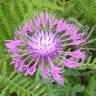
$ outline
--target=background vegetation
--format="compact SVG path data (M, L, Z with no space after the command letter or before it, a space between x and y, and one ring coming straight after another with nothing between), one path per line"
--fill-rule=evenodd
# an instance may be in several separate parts
M0 0L0 96L96 96L96 40L95 42L96 36L96 0ZM59 18L61 17L66 19L70 18L70 22L75 22L79 23L75 20L78 20L81 24L85 25L88 31L86 34L88 34L87 37L91 42L91 43L84 46L83 47L86 51L86 60L81 64L80 68L76 69L65 69L65 71L63 74L65 78L65 82L64 86L59 85L54 82L50 83L49 81L44 81L40 78L39 69L38 71L36 75L36 76L29 77L25 77L21 74L17 74L14 70L10 64L10 59L9 54L5 51L6 49L4 45L5 40L14 38L13 37L13 33L16 29L16 27L23 24L30 16L34 16L34 14L38 14L42 11L48 11L49 13L54 14Z

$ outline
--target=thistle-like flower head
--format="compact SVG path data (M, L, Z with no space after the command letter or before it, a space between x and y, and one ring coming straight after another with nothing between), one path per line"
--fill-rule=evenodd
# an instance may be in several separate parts
M38 70L38 66L41 70L41 73L43 78L46 79L53 79L60 84L64 84L64 80L61 74L63 70L64 66L70 68L74 68L80 66L80 62L78 61L82 61L85 57L84 51L83 53L80 48L73 51L68 51L68 48L70 48L81 45L82 44L85 42L84 35L85 34L84 32L80 32L80 30L76 25L67 23L62 19L58 20L53 16L52 16L47 13L41 13L39 17L38 18L34 17L34 20L30 19L29 23L25 23L23 27L19 29L16 30L14 40L7 40L6 43L8 50L11 54L12 60L11 64L14 65L16 71L17 69L18 73L23 71L24 75L31 75L35 74L36 70Z

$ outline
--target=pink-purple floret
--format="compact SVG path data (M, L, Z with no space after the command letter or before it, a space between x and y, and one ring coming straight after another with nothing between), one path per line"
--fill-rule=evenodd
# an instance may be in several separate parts
M72 68L79 67L80 65L80 60L84 60L85 56L84 52L80 49L77 49L73 51L67 51L65 47L70 48L73 46L77 46L82 44L86 41L84 38L84 32L77 32L80 30L76 25L70 24L66 22L62 19L58 20L53 16L49 15L47 12L45 13L42 12L38 18L34 17L34 20L30 19L30 21L29 23L25 23L23 27L19 30L17 30L15 35L16 35L14 40L6 40L6 47L8 48L8 52L12 53L11 54L12 60L11 64L14 65L16 71L17 69L18 73L23 71L24 75L34 75L38 67L40 67L42 76L45 79L54 79L57 83L62 84L64 83L64 79L61 75L61 74L63 71L64 67ZM54 62L57 60L61 63L59 64ZM25 39L26 37L27 39L27 40ZM22 37L23 35L23 39Z

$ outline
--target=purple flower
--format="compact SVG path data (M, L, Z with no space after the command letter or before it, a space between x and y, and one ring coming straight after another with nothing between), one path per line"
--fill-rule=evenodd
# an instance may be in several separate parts
M64 66L70 68L80 67L80 62L77 62L84 60L85 56L84 52L82 50L78 49L75 50L71 52L72 51L67 51L66 49L74 47L72 46L77 46L82 44L85 42L84 35L85 34L84 32L80 32L80 30L76 25L70 24L66 22L62 19L58 20L53 16L49 15L48 13L44 13L42 12L38 18L34 17L34 20L30 19L30 21L29 23L25 23L23 27L15 32L15 36L14 40L7 40L5 45L8 49L8 53L9 51L11 54L12 60L11 64L14 65L15 70L17 70L19 74L19 72L23 72L25 76L26 75L33 75L37 71L38 67L40 67L42 76L45 79L53 79L60 84L62 84L64 83L64 79L61 75L61 74L63 70ZM57 63L57 61L59 62L61 63Z

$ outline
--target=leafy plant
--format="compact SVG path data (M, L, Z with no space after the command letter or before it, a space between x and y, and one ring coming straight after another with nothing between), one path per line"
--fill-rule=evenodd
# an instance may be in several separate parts
M96 81L96 75L95 77L96 71L96 52L96 42L95 44L96 34L95 35L96 27L96 0L1 0L0 3L0 96L13 96L14 94L17 96L95 96L96 94L96 89L95 85ZM88 26L88 33L86 34L90 34L86 37L92 41L93 39L94 41L90 43L85 46L81 47L84 50L86 50L86 60L82 63L80 67L76 69L65 69L63 74L65 77L65 82L64 86L61 86L54 83L56 82L43 81L40 77L40 71L38 71L35 77L24 77L21 72L21 74L17 74L13 69L15 69L10 64L10 60L9 55L6 51L6 49L4 45L5 41L5 40L9 39L14 38L13 34L18 26L20 25L20 26L27 20L35 14L37 15L42 11L47 11L51 13L51 14L55 14L58 18L61 17L66 19L70 17L74 21L72 18L75 18L81 23Z

